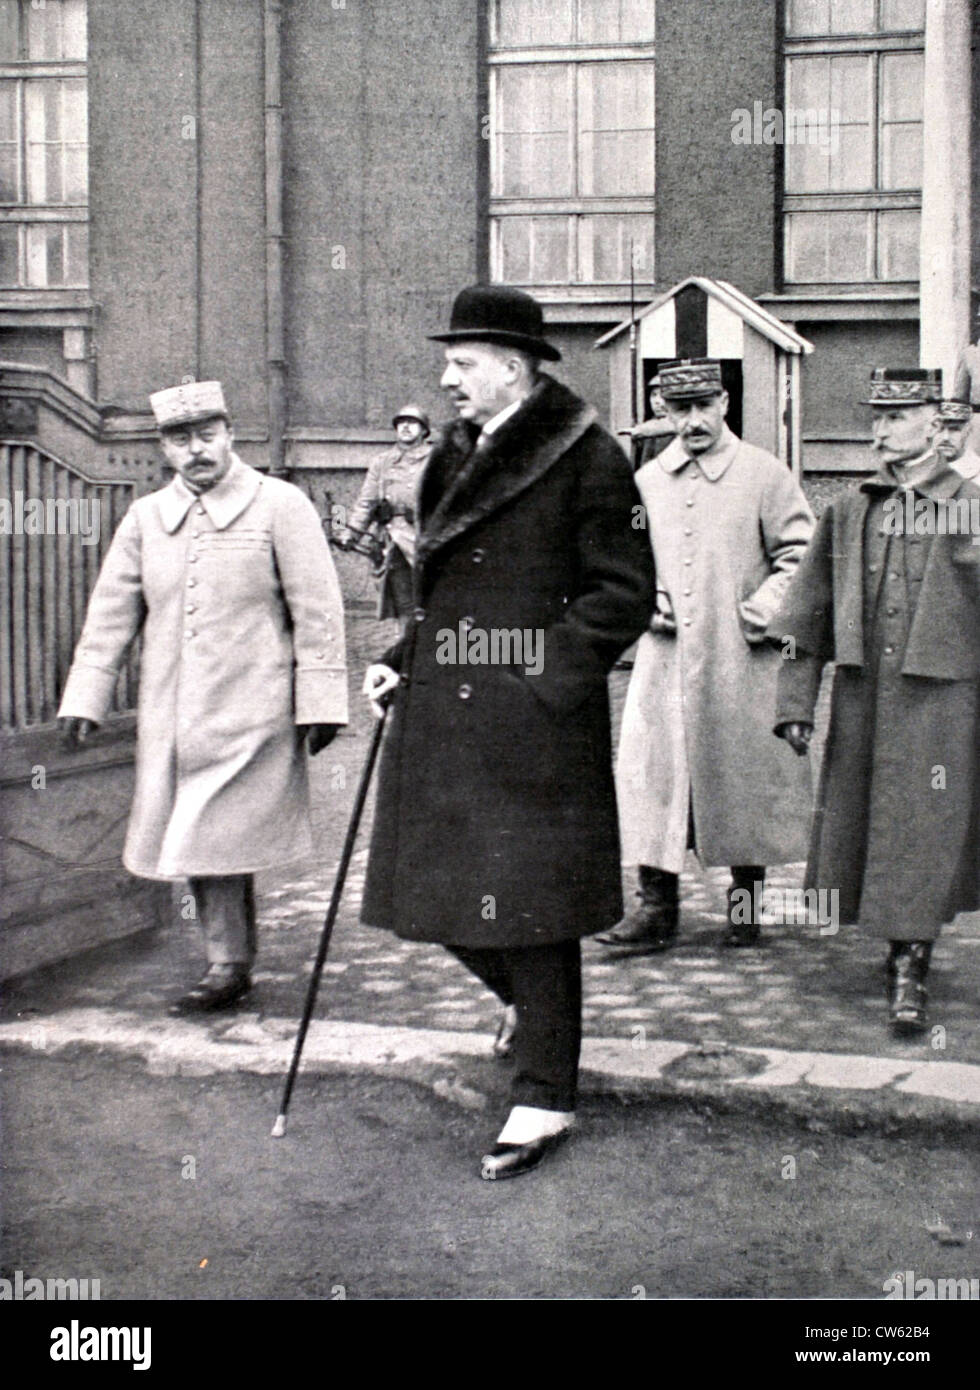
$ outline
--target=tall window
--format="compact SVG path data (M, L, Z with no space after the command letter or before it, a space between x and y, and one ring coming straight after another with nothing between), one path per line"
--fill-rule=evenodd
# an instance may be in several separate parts
M86 0L0 0L0 287L85 287L88 283L88 159L87 155Z
M919 275L919 229L921 216L924 0L787 0L785 189L784 196L785 276L788 283L834 286L918 281Z
M654 144L654 0L495 0L491 5L491 261L494 280L533 287L622 285L630 279L630 244L638 279L653 280Z

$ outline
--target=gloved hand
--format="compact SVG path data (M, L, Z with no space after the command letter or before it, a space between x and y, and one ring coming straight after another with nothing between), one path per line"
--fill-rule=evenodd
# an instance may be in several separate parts
M353 538L349 533L336 537L330 539L335 548L345 551L350 551L354 543Z
M774 731L777 737L781 737L785 739L799 756L804 756L808 751L813 732L813 725L803 722L787 722L777 726Z
M74 717L63 717L58 720L61 746L65 752L75 752L86 743L89 735L99 727L96 722L84 718Z
M305 735L309 756L314 757L330 744L344 726L331 724L299 725Z
M380 498L372 505L371 516L372 521L386 526L392 519L394 515L394 510L390 501L386 498Z
M362 689L362 693L367 697L376 718L382 718L394 692L400 683L400 675L383 663L374 663L367 668Z

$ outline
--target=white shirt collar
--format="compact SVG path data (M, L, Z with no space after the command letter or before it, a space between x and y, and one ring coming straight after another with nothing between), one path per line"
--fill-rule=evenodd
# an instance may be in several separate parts
M488 420L482 427L481 436L489 436L495 433L507 419L519 409L526 397L522 397L508 405Z

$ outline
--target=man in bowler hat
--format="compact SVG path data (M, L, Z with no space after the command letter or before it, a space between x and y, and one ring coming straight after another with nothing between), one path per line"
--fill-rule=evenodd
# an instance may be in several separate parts
M654 573L646 536L630 524L640 501L627 459L588 405L539 367L561 356L544 335L541 308L532 297L508 287L473 286L457 295L448 332L431 336L446 345L443 381L458 417L436 441L419 490L415 609L405 635L366 675L365 690L377 711L391 698L391 725L384 748L362 919L406 939L442 942L516 1013L510 1114L480 1169L484 1179L501 1179L529 1172L569 1132L574 1120L581 1027L580 939L615 923L622 907L607 676L616 659L648 625L655 601Z

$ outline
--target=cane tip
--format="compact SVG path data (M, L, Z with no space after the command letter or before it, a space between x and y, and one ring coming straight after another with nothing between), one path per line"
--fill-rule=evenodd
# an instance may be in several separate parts
M280 1113L277 1117L271 1132L271 1137L283 1137L286 1132L286 1117L285 1113Z

